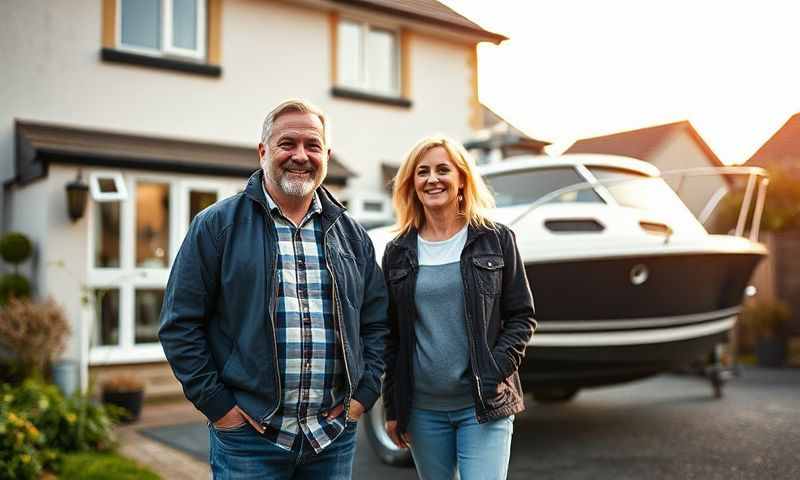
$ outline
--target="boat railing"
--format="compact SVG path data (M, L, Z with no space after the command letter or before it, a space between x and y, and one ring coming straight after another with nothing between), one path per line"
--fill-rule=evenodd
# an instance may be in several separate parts
M587 190L593 190L600 186L604 187L659 178L677 177L678 184L674 191L680 198L680 193L687 178L707 176L747 176L747 182L742 203L740 207L734 232L736 236L744 237L747 230L747 222L755 196L755 203L749 229L749 240L758 241L759 230L765 202L766 192L769 181L767 171L759 167L737 166L723 166L721 167L701 167L672 170L661 172L659 176L645 176L634 178L620 178L598 179L572 184L555 190L544 195L528 205L520 214L508 223L512 226L536 209L566 194ZM731 190L733 186L729 184L717 190L708 201L698 216L698 220L704 225L721 201Z

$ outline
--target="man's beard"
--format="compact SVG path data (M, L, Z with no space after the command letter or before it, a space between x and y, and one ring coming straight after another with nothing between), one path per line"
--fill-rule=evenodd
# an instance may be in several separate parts
M326 169L324 164L316 169L309 165L310 174L307 179L292 178L292 174L287 171L288 168L297 165L290 162L281 166L270 165L269 170L269 177L281 190L286 196L304 197L308 195L320 185L325 175Z

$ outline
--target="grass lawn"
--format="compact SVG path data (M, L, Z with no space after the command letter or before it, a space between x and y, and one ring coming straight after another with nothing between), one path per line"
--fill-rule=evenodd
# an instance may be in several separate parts
M139 466L131 460L114 453L77 453L65 455L62 468L57 478L65 480L160 480L160 477L148 469Z

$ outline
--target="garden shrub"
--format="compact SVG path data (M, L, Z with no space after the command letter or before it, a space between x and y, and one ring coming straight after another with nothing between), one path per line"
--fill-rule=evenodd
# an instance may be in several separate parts
M48 364L64 350L66 340L70 332L70 327L62 309L51 299L41 303L12 298L0 311L0 342L14 354L18 366L25 375L41 376Z
M114 447L113 425L115 418L104 406L92 403L87 397L74 395L65 398L56 386L29 379L19 386L0 385L0 478L36 479L43 469L58 470L62 453L77 451L107 451Z

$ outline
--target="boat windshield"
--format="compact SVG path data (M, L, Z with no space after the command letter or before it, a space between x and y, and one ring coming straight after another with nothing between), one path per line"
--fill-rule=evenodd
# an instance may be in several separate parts
M661 177L651 177L634 171L604 167L588 167L592 174L601 182L614 198L619 205L638 209L658 212L682 218L688 221L696 222L695 217L677 195Z
M558 167L556 168L543 168L494 174L485 176L485 181L494 194L497 207L504 207L530 204L547 194L565 187L586 182L573 167ZM566 192L554 198L549 202L556 203L591 202L603 203L602 199L591 187L584 189Z

